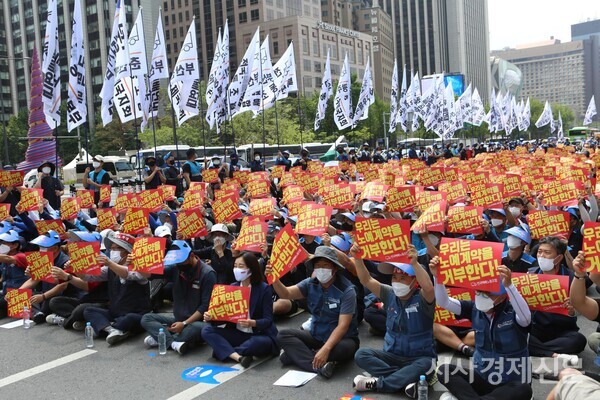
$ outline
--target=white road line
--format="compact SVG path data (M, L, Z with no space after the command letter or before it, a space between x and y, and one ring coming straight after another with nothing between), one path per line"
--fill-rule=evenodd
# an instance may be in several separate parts
M2 325L0 325L0 328L9 329L15 328L23 325L23 321L19 319L12 322Z
M0 380L0 388L1 388L49 370L66 364L77 360L97 352L96 350L86 349L72 354L46 363L21 372L7 377Z
M232 368L237 368L239 371L231 372L224 372L218 375L222 377L219 384L215 384L199 383L167 399L168 400L192 400L225 382L243 373L248 370L253 368L258 365L271 358L272 357L266 357L259 359L255 359L255 361L248 369L243 369L240 364L233 365Z

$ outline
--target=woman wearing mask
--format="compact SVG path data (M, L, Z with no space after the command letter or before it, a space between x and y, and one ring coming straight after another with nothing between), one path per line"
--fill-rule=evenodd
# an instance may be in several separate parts
M254 158L249 164L252 173L253 172L263 171L265 170L264 165L264 161L262 158L262 153L257 151L255 152L254 153Z
M201 337L213 348L213 356L222 362L228 358L240 363L245 369L250 366L255 356L277 355L279 351L276 341L277 330L273 322L273 304L271 288L265 283L257 257L251 253L244 253L235 258L233 270L236 282L231 285L235 286L250 287L249 315L247 319L241 320L236 324L227 323L225 327L209 326L202 328ZM204 316L204 322L211 321L211 315L205 311Z
M194 252L201 260L211 260L210 264L217 274L217 283L222 284L228 284L234 280L233 269L232 270L233 259L231 251L227 244L233 241L233 237L225 224L214 224L211 229L208 239L213 242L213 246L198 250L194 250Z

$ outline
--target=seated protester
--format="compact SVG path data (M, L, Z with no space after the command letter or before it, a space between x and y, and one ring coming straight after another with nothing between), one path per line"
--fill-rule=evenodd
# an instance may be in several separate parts
M49 205L56 210L60 210L61 201L61 197L64 193L64 186L60 180L56 177L54 175L56 168L52 162L48 161L44 161L38 168L38 178L33 188L43 189L43 198L47 200Z
M411 245L408 255L411 264L391 263L381 263L379 267L387 267L393 275L391 286L382 284L371 277L360 257L355 259L356 269L361 283L376 296L382 299L387 312L386 330L383 350L360 348L355 355L356 364L370 374L370 377L359 375L354 378L353 386L356 391L374 390L386 393L393 393L404 389L409 398L417 398L417 383L420 376L432 371L437 359L433 338L433 324L435 309L435 298L433 284L427 272L417 261L417 249ZM352 253L356 255L360 250L356 243L352 248Z
M21 247L20 238L17 232L13 230L8 231L0 234L0 274L2 286L2 290L0 294L0 318L6 317L8 304L4 297L9 289L17 289L23 285L28 279L25 273L27 266L27 261L24 253L21 252Z
M514 217L516 221L521 227L526 228L522 225L526 225L526 220L524 212L527 211L535 210L535 207L527 198L525 194L520 197L515 197L510 199L508 203L508 210L510 214Z
M497 235L494 229L490 225L489 218L484 214L480 222L483 232L477 235L473 234L469 234L464 236L460 236L461 239L474 240L493 242L501 242L500 238Z
M265 166L264 161L262 157L262 153L258 151L254 151L254 158L249 164L249 165L251 172L256 172L263 171L265 170Z
M73 296L78 297L81 293L77 288L69 287L67 283L57 284L37 281L30 278L20 287L23 289L33 289L36 294L31 297L31 301L33 313L33 320L37 325L46 322L46 316L51 313L49 302L51 298L60 295ZM40 252L51 252L54 262L54 266L63 270L69 258L61 249L62 242L58 233L52 229L45 234L38 237L31 241L31 244L38 246ZM25 274L28 274L28 269Z
M144 181L146 190L156 189L160 186L166 183L166 179L161 170L157 165L155 156L150 156L145 159L145 164L148 168L145 170L145 174Z
M208 240L213 242L213 246L204 248L199 250L194 250L195 255L202 260L210 260L210 264L217 274L217 283L222 284L228 284L234 281L233 269L232 267L233 261L231 249L227 246L228 242L232 242L234 238L225 224L214 224L211 229L208 238Z
M240 171L241 167L241 165L239 162L239 158L238 154L234 151L229 155L230 159L230 163L227 166L227 171L228 169L227 175L229 178L233 178L233 173L236 171Z
M572 256L576 256L581 249L582 251L583 241L583 236L582 229L583 223L581 218L579 214L579 207L569 207L565 210L569 212L570 232L568 244ZM585 207L581 203L580 204L581 207Z
M283 150L278 156L275 161L275 165L281 165L285 166L285 170L286 172L290 170L292 164L290 159L289 161L290 154L288 150Z
M109 173L103 169L104 163L104 157L97 155L92 158L92 163L93 171L90 172L89 166L85 169L83 177L83 185L85 189L89 189L94 191L94 202L99 207L108 207L108 203L99 204L100 196L100 190L101 186L110 184L111 177Z
M222 362L229 358L240 363L245 369L251 365L254 356L276 355L280 352L276 342L277 330L273 321L273 304L270 287L264 280L263 274L257 258L253 253L243 253L234 260L234 274L236 282L232 283L233 286L251 287L248 318L240 320L237 324L227 323L224 327L214 326L220 322L215 321L213 325L204 327L201 332L202 339L213 348L213 356ZM205 311L204 316L204 321L211 321L211 315Z
M508 250L506 243L507 238L508 234L506 232L509 228L517 225L516 221L512 214L508 213L505 209L498 208L496 209L488 209L487 214L489 217L494 231L496 235L505 245L504 251Z
M288 288L278 281L273 282L273 288L280 297L290 299L306 299L308 310L312 316L312 321L310 331L295 329L282 330L276 338L283 351L279 357L283 365L294 365L303 370L317 373L328 380L332 376L335 368L335 363L351 360L359 346L357 323L355 314L356 308L356 296L354 286L338 272L344 267L338 260L334 249L324 246L319 246L314 255L307 263L307 267L314 270L315 278L308 278L298 284ZM270 273L270 266L265 271Z
M150 334L145 338L144 343L152 348L158 346L157 338L160 329L165 325L166 343L167 347L172 349L182 355L186 353L190 347L199 342L202 328L206 326L204 319L204 314L208 308L213 287L216 282L216 274L212 268L196 257L188 243L182 240L177 240L170 246L165 258L165 267L174 267L165 269L165 279L173 284L172 290L173 296L173 313L160 314L154 313L145 314L141 320L141 325Z
M0 187L0 203L7 203L11 205L10 210L10 216L15 217L19 214L15 206L20 202L21 195L20 191L23 187Z
M60 283L67 283L77 290L77 296L68 296L64 294L51 298L49 304L51 314L47 315L46 322L50 324L55 324L61 326L65 329L72 329L82 331L85 327L85 320L83 314L85 309L90 306L99 307L105 307L108 302L108 291L105 282L86 282L74 274L68 273L62 269L53 266L52 271L52 276ZM101 235L96 232L91 233L82 231L72 231L68 232L70 242L93 242L102 241ZM64 270L69 270L70 261L66 262Z
M559 375L559 382L551 391L546 400L571 400L594 399L600 398L600 386L599 377L595 374L585 371L579 371L575 369L568 368L561 371Z
M196 160L197 156L196 150L190 147L186 152L187 159L182 168L183 177L186 184L186 188L191 188L191 182L202 182L202 165Z
M531 236L529 232L520 227L512 227L506 231L507 235L506 245L508 246L508 251L503 252L502 264L508 267L512 272L525 273L536 269L538 265L536 259L530 255L524 252L525 247L531 243Z
M309 156L309 152L306 148L302 148L300 152L300 158L299 158L293 163L292 167L301 166L302 171L306 171L308 167L308 163L310 160Z
M580 353L585 349L586 339L584 335L580 333L574 309L568 300L565 306L569 312L569 316L539 311L533 311L532 326L529 341L529 351L532 356L561 358L572 366L576 366L579 360L576 354ZM556 237L549 236L540 240L537 255L538 268L532 273L567 276L571 282L573 279L573 273L562 262L567 251L567 244Z
M332 216L328 230L329 235L334 235L342 232L349 232L354 230L355 219L356 217L354 213L350 212L346 212L342 213L339 213L333 216Z
M140 323L143 315L151 311L148 279L149 275L136 272L129 272L127 265L130 263L129 256L133 250L134 236L118 232L113 232L104 239L105 246L110 252L110 258L103 255L98 256L98 262L102 264L101 275L97 276L86 275L81 277L86 281L91 282L106 281L108 285L108 294L109 304L108 308L89 307L84 310L85 321L90 321L96 335L105 334L107 343L111 345L123 340L133 333L144 332Z
M531 324L531 313L526 302L511 282L511 271L505 266L498 267L501 279L499 292L476 291L475 301L456 300L449 297L444 285L434 280L436 301L439 306L455 314L457 319L467 318L471 320L475 335L476 344L473 359L474 372L468 372L449 364L444 364L438 368L438 379L450 392L445 398L472 399L494 399L531 400L532 390L530 384L530 373L531 367L527 344L528 334ZM430 271L436 276L440 260L437 256L430 261Z

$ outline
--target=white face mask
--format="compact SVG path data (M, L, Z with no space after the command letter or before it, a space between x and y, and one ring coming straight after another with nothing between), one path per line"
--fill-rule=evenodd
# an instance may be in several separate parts
M46 167L42 168L42 173L46 174L50 174L51 170L51 168L49 167Z
M172 224L168 223L165 223L162 225L168 228L169 228L170 231L173 232L173 228Z
M251 276L251 271L248 269L238 268L234 268L233 270L236 281L240 282L246 279Z
M100 162L93 162L92 165L94 168L99 168L100 166Z
M509 207L509 211L515 218L519 217L521 213L521 209L518 207Z
M215 166L219 166L221 163L221 161L217 159L215 160L213 160L213 165Z
M522 240L517 237L510 235L508 235L507 238L507 245L510 249L514 249L520 247L522 244Z
M475 300L475 306L479 311L486 312L490 311L494 306L494 300L485 295L484 295L480 293L476 293Z
M121 253L119 250L111 250L110 253L110 258L112 262L118 263L120 262L122 258Z
M411 290L411 286L403 283L397 282L392 282L391 285L393 289L394 293L397 297L404 297L404 296L408 295Z
M491 221L493 227L497 227L501 226L504 222L502 219L498 219L492 218Z
M224 238L220 237L216 237L213 239L213 243L216 245L224 245L226 241Z
M429 241L431 242L433 246L437 246L438 245L440 240L437 236L432 234L428 234Z
M10 247L8 245L4 244L0 245L0 254L6 255L4 254L6 254L10 251Z
M322 283L326 283L330 281L333 275L333 271L331 269L325 268L318 268L314 270L315 276L321 284Z
M260 159L260 156L255 156L255 160L258 161L260 161L261 157Z
M540 269L545 272L551 271L555 266L554 261L555 263L555 259L551 259L539 257L537 259Z

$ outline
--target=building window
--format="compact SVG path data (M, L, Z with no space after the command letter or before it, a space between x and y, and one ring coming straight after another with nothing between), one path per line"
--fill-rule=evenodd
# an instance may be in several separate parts
M246 0L238 0L238 7L245 7L246 5Z
M274 41L273 44L273 51L274 55L278 55L279 53L279 48L278 41Z
M239 14L239 23L246 23L247 21L247 13L245 12L243 12Z
M257 9L255 10L251 10L251 21L255 21L259 20L259 10Z
M250 4L253 5L254 5L258 4L258 0L250 0Z

